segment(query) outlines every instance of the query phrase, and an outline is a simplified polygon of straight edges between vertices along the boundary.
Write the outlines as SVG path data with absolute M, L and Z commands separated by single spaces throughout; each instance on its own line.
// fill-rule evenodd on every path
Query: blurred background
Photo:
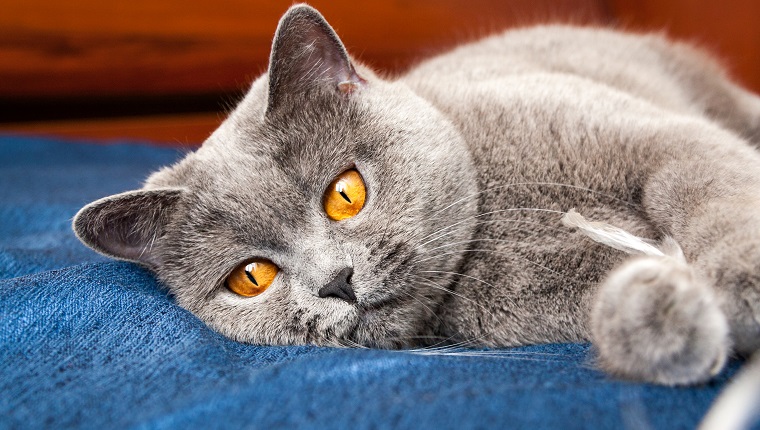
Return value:
M 198 145 L 223 119 L 226 110 L 240 98 L 251 80 L 266 70 L 271 39 L 280 15 L 291 5 L 291 1 L 223 0 L 0 0 L 0 132 L 16 132 L 101 140 L 120 139 L 142 139 L 173 145 Z M 662 31 L 675 38 L 692 42 L 717 55 L 738 82 L 760 93 L 760 0 L 497 0 L 314 0 L 310 3 L 325 15 L 354 56 L 388 74 L 400 73 L 415 62 L 459 43 L 511 27 L 551 21 L 610 26 L 638 31 Z

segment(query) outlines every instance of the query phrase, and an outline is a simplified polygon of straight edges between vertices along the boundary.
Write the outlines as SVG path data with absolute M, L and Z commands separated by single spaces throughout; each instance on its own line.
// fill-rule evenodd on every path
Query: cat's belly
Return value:
M 561 212 L 574 207 L 589 218 L 603 220 L 645 237 L 654 237 L 654 233 L 635 213 L 601 205 L 587 205 L 580 201 L 572 205 L 548 198 L 535 200 L 529 204 L 508 204 L 502 209 L 493 209 L 491 214 L 482 217 L 477 235 L 464 252 L 466 257 L 458 276 L 454 277 L 453 294 L 443 307 L 443 335 L 459 342 L 470 342 L 476 345 L 504 346 L 552 342 L 589 340 L 588 315 L 596 288 L 608 272 L 627 258 L 625 253 L 598 244 L 560 224 Z
M 604 221 L 642 237 L 657 239 L 658 232 L 649 224 L 641 206 L 643 189 L 650 174 L 672 156 L 673 151 L 659 133 L 658 116 L 669 115 L 646 102 L 632 98 L 609 88 L 575 78 L 547 75 L 503 80 L 499 85 L 478 86 L 478 97 L 469 97 L 450 111 L 470 144 L 479 178 L 479 214 L 474 240 L 462 248 L 466 259 L 454 284 L 455 293 L 444 307 L 444 332 L 448 336 L 478 344 L 499 345 L 588 340 L 588 311 L 596 287 L 606 274 L 626 257 L 624 253 L 598 245 L 563 226 L 560 221 L 564 213 L 573 208 L 590 220 Z

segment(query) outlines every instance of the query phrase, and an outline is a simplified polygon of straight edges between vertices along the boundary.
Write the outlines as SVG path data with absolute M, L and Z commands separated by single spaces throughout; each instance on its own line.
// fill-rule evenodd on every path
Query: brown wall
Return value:
M 279 16 L 287 9 L 291 1 L 213 0 L 0 0 L 0 129 L 25 129 L 18 124 L 44 120 L 43 129 L 66 134 L 57 120 L 82 118 L 124 117 L 221 111 L 221 105 L 234 99 L 253 77 L 265 70 L 271 39 Z M 392 72 L 400 70 L 416 60 L 457 43 L 512 26 L 550 20 L 613 25 L 640 30 L 664 30 L 678 38 L 694 41 L 719 55 L 741 82 L 760 93 L 760 1 L 754 0 L 522 0 L 312 0 L 312 4 L 326 16 L 355 56 L 379 69 Z M 218 121 L 218 116 L 195 117 L 199 132 L 191 134 L 190 140 L 200 140 Z M 141 126 L 120 118 L 120 128 L 94 135 L 135 135 L 129 128 Z M 171 124 L 183 125 L 183 117 L 170 117 Z
M 279 18 L 292 2 L 237 0 L 68 0 L 2 0 L 0 19 L 0 96 L 30 96 L 119 95 L 216 92 L 238 88 L 265 69 L 273 32 Z M 586 17 L 599 21 L 604 13 L 596 0 L 479 0 L 351 1 L 317 0 L 312 2 L 334 26 L 350 48 L 363 59 L 381 68 L 394 70 L 425 54 L 482 32 L 503 28 L 537 17 Z
M 736 79 L 756 92 L 760 94 L 760 1 L 752 0 L 609 0 L 609 11 L 623 27 L 647 30 L 663 30 L 672 37 L 693 42 L 711 52 L 723 61 Z

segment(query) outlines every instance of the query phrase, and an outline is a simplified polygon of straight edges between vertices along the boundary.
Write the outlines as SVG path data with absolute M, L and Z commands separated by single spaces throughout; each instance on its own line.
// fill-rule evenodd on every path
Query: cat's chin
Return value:
M 429 325 L 422 317 L 424 313 L 415 308 L 401 305 L 395 300 L 388 300 L 384 302 L 379 302 L 370 306 L 360 307 L 357 313 L 357 321 L 350 335 L 351 342 L 366 347 L 382 349 L 399 349 L 420 346 L 424 327 Z

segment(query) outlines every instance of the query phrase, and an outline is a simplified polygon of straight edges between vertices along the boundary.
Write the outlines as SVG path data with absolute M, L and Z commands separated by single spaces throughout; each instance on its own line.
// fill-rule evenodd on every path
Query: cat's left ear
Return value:
M 111 257 L 141 263 L 153 268 L 160 266 L 161 258 L 155 247 L 165 234 L 167 223 L 184 193 L 182 189 L 167 188 L 165 189 L 139 190 L 122 193 L 103 198 L 87 205 L 76 214 L 73 221 L 73 228 L 78 238 L 85 244 L 98 252 Z
M 348 95 L 359 89 L 365 82 L 356 72 L 348 57 L 347 51 L 335 32 L 319 12 L 308 5 L 297 5 L 290 8 L 279 22 L 272 48 L 268 75 L 269 89 L 267 112 L 274 110 L 288 96 L 303 93 L 316 86 L 329 90 Z

